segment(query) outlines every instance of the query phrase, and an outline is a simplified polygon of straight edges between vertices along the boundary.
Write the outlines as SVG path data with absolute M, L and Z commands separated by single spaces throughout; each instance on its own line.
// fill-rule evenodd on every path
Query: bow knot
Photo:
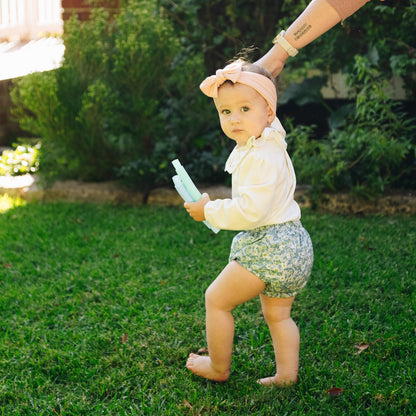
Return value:
M 217 69 L 216 74 L 207 78 L 201 83 L 200 87 L 204 94 L 212 98 L 217 98 L 218 94 L 218 89 L 225 81 L 229 80 L 233 82 L 233 83 L 237 82 L 240 76 L 242 64 L 238 62 L 233 63 L 228 65 L 222 69 Z
M 207 78 L 201 83 L 200 87 L 203 93 L 209 97 L 213 98 L 215 103 L 218 96 L 218 90 L 228 79 L 232 82 L 247 85 L 255 89 L 266 101 L 273 113 L 276 113 L 276 107 L 277 95 L 275 85 L 273 81 L 267 77 L 257 72 L 245 71 L 241 61 L 238 61 L 226 66 L 225 68 L 217 70 L 215 75 L 213 75 Z

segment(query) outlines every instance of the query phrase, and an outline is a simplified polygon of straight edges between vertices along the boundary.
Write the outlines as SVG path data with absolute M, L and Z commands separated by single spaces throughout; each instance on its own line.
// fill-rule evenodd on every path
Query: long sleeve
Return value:
M 233 185 L 233 198 L 229 199 L 217 200 L 209 202 L 205 207 L 205 217 L 210 223 L 219 228 L 234 230 L 249 229 L 262 225 L 262 221 L 269 215 L 273 204 L 275 183 L 278 179 L 276 169 L 271 165 L 264 161 L 257 161 L 250 157 L 245 160 L 245 166 L 250 166 L 244 173 L 240 171 L 239 180 L 240 184 L 236 190 Z
M 296 182 L 294 171 L 289 157 L 285 149 L 285 143 L 279 134 L 269 138 L 264 138 L 255 140 L 252 148 L 246 152 L 232 174 L 232 199 L 220 199 L 208 202 L 205 206 L 204 212 L 206 220 L 216 227 L 231 230 L 243 230 L 256 228 L 260 226 L 273 224 L 300 219 L 300 208 L 293 198 Z

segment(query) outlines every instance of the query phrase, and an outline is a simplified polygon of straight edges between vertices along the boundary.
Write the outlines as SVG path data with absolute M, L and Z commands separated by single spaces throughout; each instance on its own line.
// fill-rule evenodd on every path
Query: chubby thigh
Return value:
M 311 239 L 299 220 L 280 224 L 265 226 L 239 233 L 233 239 L 229 260 L 235 260 L 260 279 L 266 284 L 263 294 L 270 297 L 286 298 L 295 296 L 306 284 L 311 273 L 313 262 L 313 249 Z

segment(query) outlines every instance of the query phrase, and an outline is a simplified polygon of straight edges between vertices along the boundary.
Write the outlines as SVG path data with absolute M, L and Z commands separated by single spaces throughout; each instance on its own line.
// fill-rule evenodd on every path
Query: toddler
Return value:
M 230 371 L 234 332 L 234 321 L 231 311 L 238 305 L 260 295 L 263 313 L 272 337 L 276 363 L 276 374 L 257 381 L 264 385 L 286 385 L 297 381 L 299 358 L 299 331 L 290 314 L 295 295 L 305 286 L 311 272 L 313 261 L 313 250 L 309 235 L 300 223 L 300 208 L 294 200 L 296 181 L 294 170 L 286 149 L 285 132 L 276 116 L 277 93 L 273 77 L 262 67 L 239 60 L 219 70 L 212 76 L 203 81 L 200 87 L 204 94 L 213 98 L 219 117 L 222 131 L 237 144 L 225 164 L 225 170 L 232 175 L 232 198 L 211 201 L 206 192 L 198 202 L 184 204 L 187 211 L 197 221 L 206 220 L 217 228 L 242 231 L 233 238 L 228 264 L 206 291 L 206 332 L 209 356 L 190 354 L 186 364 L 187 368 L 195 374 L 208 379 L 221 382 L 228 379 Z

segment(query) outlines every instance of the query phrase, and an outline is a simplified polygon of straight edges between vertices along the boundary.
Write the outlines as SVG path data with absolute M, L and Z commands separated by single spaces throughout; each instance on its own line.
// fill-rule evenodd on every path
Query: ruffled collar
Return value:
M 283 150 L 286 150 L 287 145 L 285 141 L 285 137 L 286 133 L 280 122 L 277 116 L 270 127 L 266 127 L 263 131 L 260 137 L 256 140 L 255 136 L 250 137 L 244 146 L 236 146 L 231 153 L 225 164 L 225 169 L 228 173 L 232 174 L 244 159 L 253 147 L 261 146 L 263 144 L 268 140 L 275 140 Z

